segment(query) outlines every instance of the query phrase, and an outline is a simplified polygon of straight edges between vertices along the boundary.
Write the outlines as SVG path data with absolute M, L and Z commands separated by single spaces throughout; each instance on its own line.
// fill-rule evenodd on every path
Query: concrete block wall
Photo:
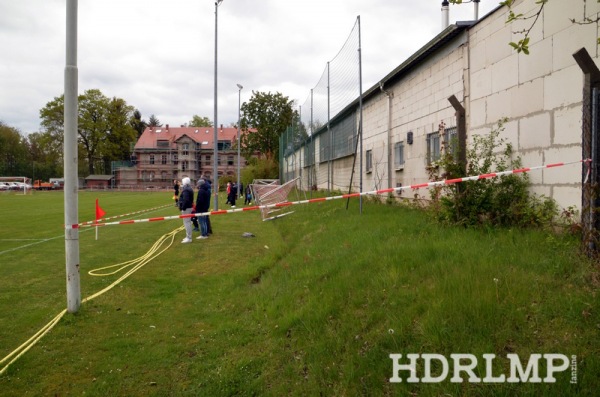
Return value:
M 511 143 L 526 166 L 533 166 L 556 162 L 576 161 L 581 159 L 581 114 L 583 76 L 572 55 L 583 46 L 597 59 L 597 24 L 585 25 L 573 24 L 569 19 L 581 20 L 584 14 L 584 1 L 559 1 L 547 3 L 530 35 L 530 54 L 517 53 L 507 44 L 511 41 L 516 42 L 522 38 L 521 34 L 512 33 L 531 27 L 532 19 L 506 24 L 507 9 L 503 8 L 474 26 L 470 32 L 470 69 L 471 83 L 469 111 L 467 117 L 469 139 L 473 133 L 484 134 L 492 129 L 498 120 L 505 117 L 509 120 L 502 135 Z M 553 197 L 561 207 L 579 206 L 581 201 L 581 164 L 550 169 L 529 174 L 535 192 Z M 516 1 L 513 12 L 532 15 L 539 7 L 533 0 Z M 600 9 L 596 2 L 586 2 L 588 15 L 594 16 Z
M 508 43 L 522 39 L 522 34 L 513 33 L 531 27 L 532 19 L 506 24 L 508 9 L 503 7 L 479 21 L 454 40 L 432 54 L 419 65 L 407 71 L 393 84 L 386 84 L 384 88 L 393 93 L 391 116 L 391 142 L 388 138 L 389 105 L 387 96 L 379 91 L 363 103 L 363 160 L 368 149 L 373 152 L 373 171 L 363 174 L 363 191 L 388 187 L 387 150 L 397 142 L 404 142 L 404 170 L 393 170 L 392 186 L 419 183 L 427 180 L 426 135 L 437 130 L 441 121 L 450 127 L 455 125 L 454 111 L 447 99 L 454 94 L 466 109 L 468 143 L 476 135 L 488 135 L 501 119 L 507 119 L 500 137 L 511 143 L 525 166 L 536 166 L 556 162 L 581 161 L 581 128 L 583 76 L 572 55 L 583 47 L 598 61 L 598 24 L 574 25 L 569 19 L 581 20 L 584 14 L 594 19 L 600 11 L 600 4 L 594 1 L 564 0 L 548 2 L 530 33 L 530 54 L 517 53 Z M 581 202 L 581 164 L 530 172 L 533 192 L 553 197 L 561 207 L 579 207 Z M 352 164 L 348 157 L 334 162 L 334 185 L 348 185 Z M 513 12 L 531 16 L 539 7 L 533 0 L 516 0 Z M 327 187 L 327 163 L 320 164 L 317 157 L 319 188 Z M 414 140 L 411 146 L 405 141 L 408 131 L 413 133 Z

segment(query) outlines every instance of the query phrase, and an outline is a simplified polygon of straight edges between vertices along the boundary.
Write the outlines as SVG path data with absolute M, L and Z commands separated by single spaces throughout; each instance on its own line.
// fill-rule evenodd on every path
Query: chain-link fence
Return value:
M 299 177 L 301 188 L 313 189 L 318 186 L 336 189 L 347 189 L 351 179 L 333 184 L 333 160 L 354 155 L 356 147 L 358 128 L 358 116 L 353 113 L 351 117 L 344 117 L 336 120 L 335 116 L 347 111 L 356 112 L 348 106 L 360 96 L 360 19 L 358 18 L 346 41 L 336 56 L 328 62 L 318 82 L 306 99 L 299 107 L 299 118 L 280 136 L 280 174 L 283 182 Z

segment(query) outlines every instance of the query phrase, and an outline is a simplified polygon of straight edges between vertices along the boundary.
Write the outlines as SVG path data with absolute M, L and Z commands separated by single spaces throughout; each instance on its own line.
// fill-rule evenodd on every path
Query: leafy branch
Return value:
M 525 15 L 521 13 L 516 13 L 511 9 L 516 0 L 506 0 L 499 3 L 502 6 L 508 7 L 509 13 L 506 22 L 507 24 L 519 20 L 526 21 L 533 20 L 528 28 L 518 31 L 512 32 L 515 34 L 523 34 L 522 38 L 517 42 L 511 42 L 508 44 L 519 53 L 522 52 L 527 55 L 529 54 L 529 50 L 530 32 L 536 24 L 545 6 L 549 0 L 536 0 L 535 4 L 539 5 L 537 11 L 530 15 Z M 600 16 L 594 18 L 590 18 L 586 16 L 585 6 L 586 0 L 582 0 L 584 3 L 584 14 L 581 20 L 577 20 L 574 18 L 568 18 L 573 24 L 584 25 L 598 23 L 600 22 Z M 448 0 L 452 4 L 459 4 L 472 2 L 475 0 Z M 598 38 L 596 43 L 600 44 L 600 38 Z M 595 0 L 599 3 L 600 3 L 600 0 Z

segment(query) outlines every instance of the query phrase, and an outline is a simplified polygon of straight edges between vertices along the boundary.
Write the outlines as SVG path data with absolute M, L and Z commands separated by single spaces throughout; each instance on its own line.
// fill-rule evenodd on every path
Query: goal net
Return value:
M 295 185 L 298 178 L 295 178 L 281 185 L 278 180 L 268 179 L 256 179 L 250 186 L 256 204 L 260 206 L 268 206 L 288 201 L 288 196 L 291 190 Z M 294 211 L 275 215 L 272 215 L 283 209 L 280 207 L 260 208 L 263 221 L 270 220 L 287 215 Z

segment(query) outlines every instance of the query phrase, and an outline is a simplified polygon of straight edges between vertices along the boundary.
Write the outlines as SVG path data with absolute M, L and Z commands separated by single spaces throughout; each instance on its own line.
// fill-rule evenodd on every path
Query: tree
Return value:
M 137 133 L 137 137 L 139 140 L 139 138 L 147 127 L 148 123 L 142 119 L 142 116 L 140 111 L 136 109 L 133 114 L 133 116 L 130 123 L 133 128 Z
M 149 127 L 162 127 L 162 125 L 158 119 L 154 114 L 152 114 L 149 119 L 148 124 Z
M 78 140 L 80 156 L 85 159 L 89 174 L 94 174 L 97 161 L 105 162 L 112 160 L 126 158 L 130 151 L 131 144 L 135 142 L 135 130 L 131 124 L 134 108 L 127 105 L 124 100 L 117 98 L 110 99 L 103 95 L 100 90 L 92 89 L 86 91 L 78 97 Z M 46 104 L 44 108 L 40 110 L 41 124 L 50 138 L 58 145 L 62 144 L 64 129 L 64 95 Z
M 131 124 L 135 112 L 133 107 L 126 104 L 126 102 L 122 99 L 114 97 L 110 101 L 108 109 L 108 128 L 106 132 L 106 138 L 102 142 L 101 152 L 102 158 L 105 164 L 105 169 L 110 169 L 110 161 L 115 161 L 129 158 L 133 148 L 132 145 L 137 141 L 137 133 Z
M 241 107 L 241 126 L 242 134 L 240 140 L 245 157 L 248 158 L 255 153 L 258 152 L 263 155 L 268 159 L 275 159 L 279 152 L 279 137 L 292 122 L 295 112 L 292 108 L 294 102 L 280 93 L 271 93 L 257 92 L 253 91 L 253 95 L 248 102 L 243 103 Z M 249 132 L 250 128 L 255 131 Z
M 29 152 L 32 159 L 32 179 L 47 180 L 53 177 L 59 177 L 63 176 L 63 168 L 64 170 L 62 151 L 62 142 L 56 142 L 48 132 L 41 133 L 36 132 L 28 135 L 27 139 L 29 147 Z
M 197 115 L 194 115 L 191 121 L 188 123 L 189 127 L 212 127 L 213 125 L 212 121 L 207 117 L 201 117 Z
M 0 175 L 9 176 L 23 176 L 28 169 L 30 169 L 30 158 L 28 154 L 28 148 L 26 140 L 20 133 L 18 129 L 6 125 L 0 120 Z

